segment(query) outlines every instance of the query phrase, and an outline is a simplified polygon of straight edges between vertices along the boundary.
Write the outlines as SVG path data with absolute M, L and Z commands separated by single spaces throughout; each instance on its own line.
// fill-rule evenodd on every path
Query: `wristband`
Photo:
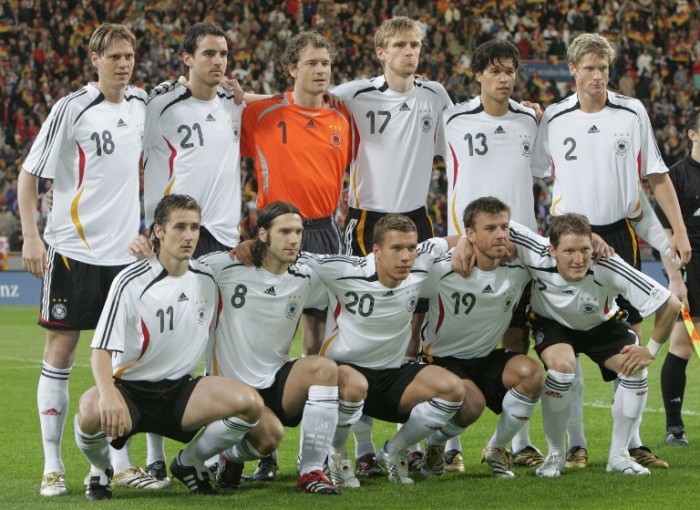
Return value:
M 650 338 L 646 346 L 646 347 L 649 351 L 653 359 L 654 358 L 655 359 L 661 350 L 663 346 L 663 344 L 657 342 L 652 338 Z

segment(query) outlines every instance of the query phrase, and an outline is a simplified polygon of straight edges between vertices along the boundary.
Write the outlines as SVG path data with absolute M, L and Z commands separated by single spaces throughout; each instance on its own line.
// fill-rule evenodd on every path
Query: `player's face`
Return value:
M 227 63 L 227 56 L 228 52 L 225 37 L 207 34 L 198 41 L 194 55 L 187 53 L 183 53 L 183 61 L 189 68 L 189 80 L 203 84 L 210 87 L 216 87 L 224 80 Z
M 565 280 L 573 282 L 582 280 L 585 276 L 591 265 L 593 250 L 591 240 L 589 236 L 570 233 L 563 235 L 559 238 L 558 247 L 550 246 L 550 255 L 557 261 L 557 269 L 559 273 Z
M 505 257 L 509 238 L 509 222 L 510 218 L 508 212 L 504 211 L 496 214 L 481 213 L 477 214 L 474 228 L 467 228 L 467 237 L 474 247 L 475 251 L 487 258 L 495 262 Z
M 596 99 L 603 99 L 606 95 L 606 90 L 609 79 L 609 69 L 610 63 L 608 57 L 590 53 L 585 55 L 579 62 L 578 66 L 569 65 L 570 71 L 575 80 L 578 93 Z
M 513 91 L 515 82 L 516 70 L 511 58 L 497 61 L 488 65 L 484 71 L 476 74 L 476 80 L 481 84 L 481 94 L 482 98 L 502 104 L 507 103 Z
M 376 259 L 377 275 L 380 282 L 387 287 L 392 288 L 398 285 L 409 276 L 417 255 L 417 232 L 403 232 L 395 230 L 390 230 L 384 234 L 381 244 L 374 244 L 373 251 Z
M 406 78 L 413 76 L 416 72 L 419 60 L 422 43 L 419 32 L 409 31 L 405 31 L 388 38 L 385 47 L 376 48 L 377 55 L 384 67 L 385 74 Z
M 154 225 L 154 234 L 160 239 L 159 257 L 166 257 L 171 260 L 178 261 L 189 260 L 192 256 L 196 247 L 199 237 L 200 215 L 197 211 L 185 209 L 174 209 L 169 212 L 167 222 L 163 225 Z
M 299 254 L 302 237 L 303 226 L 301 217 L 297 214 L 293 213 L 286 213 L 275 218 L 272 222 L 269 229 L 265 229 L 261 228 L 258 234 L 261 241 L 267 243 L 267 250 L 265 259 L 262 265 L 267 269 L 274 270 L 280 267 L 286 269 L 287 266 L 295 262 Z
M 99 83 L 109 89 L 114 90 L 123 90 L 129 83 L 134 67 L 134 51 L 133 47 L 127 40 L 119 39 L 112 43 L 101 56 L 93 52 L 91 54 L 91 61 L 98 74 Z
M 312 46 L 307 46 L 300 52 L 298 62 L 290 67 L 290 74 L 295 79 L 294 88 L 295 92 L 313 96 L 318 96 L 325 93 L 330 83 L 331 73 L 331 60 L 329 52 L 326 48 L 316 48 Z

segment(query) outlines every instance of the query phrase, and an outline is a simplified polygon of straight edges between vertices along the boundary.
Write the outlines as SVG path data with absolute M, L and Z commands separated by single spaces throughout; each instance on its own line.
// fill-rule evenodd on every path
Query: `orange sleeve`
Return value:
M 257 101 L 249 105 L 247 105 L 243 111 L 242 120 L 240 151 L 242 157 L 255 157 L 255 126 L 259 110 L 257 103 L 261 103 L 263 101 Z

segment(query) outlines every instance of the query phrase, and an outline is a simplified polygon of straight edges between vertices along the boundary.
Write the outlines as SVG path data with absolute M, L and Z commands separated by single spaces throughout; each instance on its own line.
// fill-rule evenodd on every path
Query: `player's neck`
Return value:
M 299 90 L 292 90 L 292 95 L 294 100 L 294 104 L 302 108 L 311 109 L 320 109 L 323 105 L 323 94 L 309 94 Z
M 159 262 L 168 273 L 169 276 L 181 276 L 187 272 L 189 267 L 189 259 L 177 259 L 171 256 L 166 251 L 160 251 L 157 256 Z
M 399 286 L 404 280 L 399 280 L 391 277 L 383 271 L 377 266 L 377 278 L 380 283 L 387 288 L 393 289 Z
M 696 144 L 694 144 L 693 148 L 690 155 L 693 160 L 698 163 L 700 163 L 700 145 Z
M 476 262 L 476 266 L 479 270 L 484 271 L 492 271 L 496 269 L 501 263 L 501 259 L 496 259 L 489 257 L 487 257 L 481 253 L 475 248 Z
M 273 260 L 268 254 L 264 259 L 261 267 L 269 273 L 278 275 L 283 274 L 287 272 L 289 268 L 289 263 L 277 260 Z
M 125 94 L 125 87 L 113 88 L 107 87 L 105 84 L 98 81 L 95 85 L 102 94 L 104 96 L 105 100 L 111 103 L 117 104 L 122 102 L 124 98 Z
M 603 94 L 602 96 L 593 96 L 586 94 L 578 93 L 578 101 L 580 106 L 580 110 L 585 113 L 596 113 L 601 111 L 606 107 L 607 94 Z
M 387 84 L 390 90 L 401 93 L 409 92 L 414 86 L 414 76 L 412 75 L 405 77 L 387 71 L 384 75 Z
M 213 87 L 193 80 L 189 80 L 184 84 L 190 91 L 192 96 L 196 99 L 204 101 L 208 101 L 214 99 L 216 96 L 217 90 L 217 86 Z
M 508 100 L 502 103 L 497 101 L 495 101 L 484 95 L 481 95 L 481 103 L 483 107 L 485 113 L 491 116 L 498 117 L 505 115 L 508 112 L 509 104 Z

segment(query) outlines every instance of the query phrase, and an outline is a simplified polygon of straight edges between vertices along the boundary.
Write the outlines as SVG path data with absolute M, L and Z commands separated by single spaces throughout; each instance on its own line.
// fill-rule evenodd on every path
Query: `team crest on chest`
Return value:
M 238 125 L 234 125 L 232 126 L 233 138 L 234 142 L 238 143 L 240 139 L 240 128 Z
M 511 309 L 512 305 L 513 307 L 514 299 L 510 296 L 508 297 L 507 297 L 503 304 L 502 312 L 506 312 Z
M 520 138 L 524 138 L 520 142 L 520 151 L 522 156 L 526 157 L 530 157 L 532 152 L 532 141 L 530 136 L 526 135 L 520 135 Z
M 581 311 L 585 315 L 589 315 L 597 313 L 599 309 L 598 301 L 594 297 L 588 296 L 582 296 L 579 301 L 579 307 Z
M 428 114 L 426 114 L 421 116 L 420 121 L 421 130 L 426 133 L 430 132 L 432 130 L 433 124 L 433 120 L 432 115 Z
M 330 135 L 330 141 L 332 145 L 336 147 L 340 147 L 342 143 L 342 136 L 339 132 L 335 131 L 332 131 Z
M 299 302 L 295 300 L 292 300 L 287 303 L 285 310 L 285 316 L 290 320 L 295 318 L 299 309 Z
M 418 298 L 417 294 L 413 293 L 411 293 L 407 302 L 406 306 L 408 311 L 412 313 L 413 313 L 415 309 L 417 304 Z
M 206 318 L 206 312 L 205 307 L 202 306 L 198 308 L 197 313 L 197 321 L 199 325 L 204 325 Z
M 630 151 L 630 143 L 629 138 L 623 136 L 618 134 L 614 142 L 614 147 L 615 153 L 619 156 L 626 156 Z

